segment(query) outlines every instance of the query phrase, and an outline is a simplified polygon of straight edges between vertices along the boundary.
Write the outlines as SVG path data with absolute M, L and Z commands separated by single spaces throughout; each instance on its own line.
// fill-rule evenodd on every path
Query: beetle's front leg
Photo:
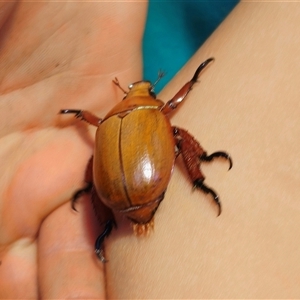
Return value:
M 75 117 L 85 121 L 94 126 L 98 127 L 102 121 L 102 119 L 87 111 L 83 110 L 68 109 L 67 109 L 60 110 L 59 114 L 75 114 Z
M 176 95 L 163 106 L 161 110 L 164 114 L 167 114 L 176 109 L 181 102 L 183 102 L 187 95 L 191 90 L 194 84 L 196 83 L 199 76 L 201 72 L 210 62 L 214 60 L 214 58 L 209 58 L 198 67 L 192 79 L 183 86 Z
M 204 184 L 205 178 L 200 169 L 201 161 L 211 161 L 217 157 L 221 157 L 225 158 L 229 161 L 230 165 L 229 170 L 232 166 L 232 161 L 229 155 L 225 152 L 219 151 L 212 154 L 208 156 L 199 143 L 195 140 L 193 136 L 189 134 L 186 130 L 177 127 L 173 127 L 174 136 L 175 138 L 177 147 L 180 153 L 182 154 L 184 163 L 188 172 L 190 178 L 194 185 L 194 188 L 198 188 L 207 194 L 210 194 L 213 198 L 215 203 L 218 205 L 219 209 L 218 216 L 221 212 L 221 203 L 219 197 L 215 191 Z

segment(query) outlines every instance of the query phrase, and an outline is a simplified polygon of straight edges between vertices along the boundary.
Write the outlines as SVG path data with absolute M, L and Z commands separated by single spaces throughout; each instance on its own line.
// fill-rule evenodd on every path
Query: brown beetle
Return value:
M 118 104 L 102 119 L 84 110 L 65 109 L 60 111 L 61 115 L 70 113 L 93 125 L 98 127 L 96 134 L 94 155 L 89 162 L 85 179 L 88 185 L 75 193 L 72 202 L 73 210 L 76 199 L 83 193 L 92 192 L 92 200 L 97 217 L 104 226 L 104 230 L 96 240 L 95 251 L 102 262 L 106 261 L 103 255 L 103 241 L 110 233 L 115 224 L 114 217 L 112 211 L 116 211 L 122 214 L 132 221 L 136 234 L 145 233 L 153 224 L 153 217 L 160 203 L 163 199 L 171 176 L 176 156 L 181 154 L 190 178 L 195 187 L 212 196 L 221 214 L 221 205 L 218 195 L 210 188 L 204 184 L 204 177 L 200 169 L 201 162 L 210 161 L 217 157 L 223 157 L 230 162 L 229 170 L 232 166 L 232 160 L 226 152 L 218 151 L 208 156 L 200 145 L 186 130 L 176 127 L 172 127 L 166 115 L 175 109 L 186 97 L 196 82 L 200 73 L 214 58 L 209 58 L 199 66 L 191 80 L 185 84 L 171 100 L 165 103 L 157 99 L 153 91 L 154 86 L 148 81 L 141 81 L 131 84 L 128 92 L 121 88 L 117 78 L 113 82 L 126 93 L 123 101 Z

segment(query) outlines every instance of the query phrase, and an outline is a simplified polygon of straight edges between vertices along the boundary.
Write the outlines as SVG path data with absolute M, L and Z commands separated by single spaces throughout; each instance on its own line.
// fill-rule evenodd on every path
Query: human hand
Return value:
M 74 119 L 58 115 L 58 111 L 63 108 L 87 108 L 102 117 L 121 97 L 120 91 L 112 84 L 112 80 L 116 75 L 124 85 L 141 79 L 141 45 L 146 9 L 146 3 L 2 3 L 0 67 L 1 96 L 0 155 L 2 170 L 0 184 L 0 290 L 1 298 L 51 298 L 78 297 L 82 298 L 105 297 L 104 267 L 97 259 L 93 252 L 94 241 L 100 230 L 88 201 L 79 201 L 78 205 L 79 215 L 72 210 L 69 201 L 74 191 L 82 186 L 86 164 L 92 153 L 93 141 L 92 134 L 90 140 L 86 125 L 78 122 L 78 126 L 68 126 Z

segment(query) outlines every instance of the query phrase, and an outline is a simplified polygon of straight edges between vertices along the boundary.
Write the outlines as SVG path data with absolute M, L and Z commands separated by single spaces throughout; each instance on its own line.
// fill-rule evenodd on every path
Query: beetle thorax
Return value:
M 140 96 L 150 96 L 154 98 L 155 98 L 155 95 L 152 90 L 153 89 L 152 84 L 148 81 L 140 81 L 135 83 L 134 83 L 129 86 L 129 91 L 126 97 L 126 98 Z

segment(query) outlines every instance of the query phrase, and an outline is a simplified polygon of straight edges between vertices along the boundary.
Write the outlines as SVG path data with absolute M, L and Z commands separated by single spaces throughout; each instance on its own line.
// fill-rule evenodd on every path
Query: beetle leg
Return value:
M 115 224 L 113 220 L 108 220 L 105 225 L 105 227 L 104 231 L 100 234 L 96 240 L 95 245 L 95 252 L 100 260 L 104 263 L 108 262 L 109 261 L 105 258 L 103 253 L 104 253 L 103 247 L 104 239 L 109 236 Z
M 201 72 L 210 62 L 214 60 L 214 58 L 209 58 L 200 65 L 197 69 L 194 75 L 191 80 L 184 85 L 175 96 L 164 105 L 161 109 L 161 111 L 165 114 L 167 114 L 171 112 L 178 107 L 179 104 L 184 101 L 184 100 L 188 94 L 191 90 L 194 84 L 196 83 L 199 76 Z
M 98 196 L 93 185 L 93 155 L 89 161 L 86 170 L 85 177 L 86 187 L 76 191 L 72 199 L 72 207 L 76 212 L 75 204 L 78 198 L 82 196 L 83 194 L 91 192 L 91 199 L 96 217 L 101 225 L 104 224 L 105 227 L 102 233 L 100 234 L 95 243 L 95 252 L 99 258 L 103 262 L 107 262 L 103 254 L 103 243 L 105 238 L 110 234 L 112 229 L 116 224 L 113 213 L 108 207 L 104 205 L 100 198 Z
M 217 151 L 208 156 L 204 152 L 203 154 L 200 158 L 200 160 L 208 162 L 212 161 L 215 158 L 222 157 L 228 160 L 229 162 L 229 166 L 228 170 L 230 170 L 232 168 L 233 164 L 232 160 L 229 154 L 225 152 L 221 151 Z
M 104 229 L 103 231 L 98 237 L 95 242 L 95 252 L 97 256 L 103 263 L 107 262 L 107 261 L 104 256 L 104 248 L 103 250 L 104 239 L 109 236 L 113 228 L 117 226 L 111 209 L 104 205 L 104 204 L 98 196 L 93 186 L 92 190 L 91 201 L 92 199 L 93 208 L 96 216 L 98 220 L 101 225 L 104 225 Z
M 75 114 L 75 117 L 85 121 L 92 125 L 96 126 L 97 127 L 101 124 L 102 120 L 93 114 L 87 111 L 83 110 L 68 109 L 67 109 L 60 110 L 59 114 Z
M 75 207 L 75 205 L 78 199 L 79 198 L 83 195 L 91 192 L 93 188 L 92 178 L 93 178 L 92 170 L 93 160 L 93 156 L 92 156 L 89 161 L 86 168 L 85 174 L 85 178 L 86 186 L 83 188 L 76 191 L 73 196 L 71 202 L 71 206 L 73 210 L 77 211 Z
M 93 187 L 93 184 L 91 183 L 87 183 L 85 187 L 79 190 L 77 190 L 73 196 L 72 200 L 71 201 L 71 206 L 73 210 L 77 211 L 76 207 L 75 206 L 75 205 L 77 201 L 82 195 L 90 193 Z
M 116 228 L 116 224 L 112 210 L 105 205 L 101 200 L 97 194 L 94 188 L 93 188 L 92 192 L 92 196 L 91 198 L 95 214 L 98 220 L 101 225 L 104 225 L 104 229 L 102 233 L 100 234 L 96 240 L 95 245 L 95 252 L 98 257 L 103 263 L 107 261 L 104 256 L 104 251 L 103 247 L 104 239 L 109 236 L 114 226 Z
M 193 136 L 189 134 L 186 130 L 177 127 L 173 127 L 174 136 L 176 141 L 176 144 L 181 154 L 182 154 L 184 163 L 188 172 L 190 178 L 194 184 L 194 188 L 198 188 L 207 194 L 210 194 L 213 198 L 214 202 L 218 205 L 219 210 L 218 215 L 222 214 L 221 213 L 221 203 L 219 197 L 215 191 L 204 184 L 205 178 L 200 169 L 201 161 L 211 161 L 217 157 L 223 157 L 230 161 L 230 169 L 232 166 L 232 161 L 229 155 L 225 152 L 218 151 L 208 156 L 199 143 L 195 140 Z

